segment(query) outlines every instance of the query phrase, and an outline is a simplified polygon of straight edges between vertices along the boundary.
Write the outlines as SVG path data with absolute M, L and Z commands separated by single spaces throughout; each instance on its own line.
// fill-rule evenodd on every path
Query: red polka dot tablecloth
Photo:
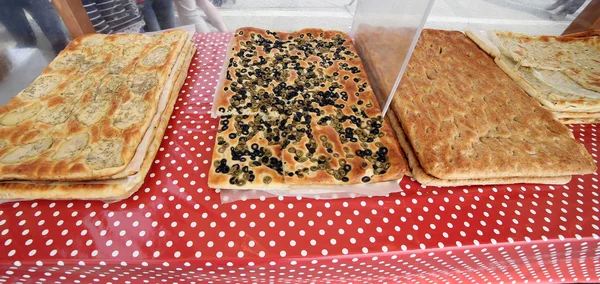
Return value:
M 212 98 L 225 55 L 229 34 L 195 34 L 195 41 L 198 48 L 157 156 L 142 188 L 129 199 L 109 204 L 83 201 L 35 201 L 0 204 L 0 283 L 186 283 L 191 282 L 224 283 L 335 283 L 339 282 L 370 283 L 424 282 L 429 283 L 600 282 L 600 259 L 598 174 L 577 176 L 566 186 L 524 185 L 441 188 L 424 187 L 407 177 L 400 183 L 402 191 L 386 197 L 358 198 L 327 200 L 287 197 L 221 203 L 218 190 L 207 187 L 207 177 L 218 120 L 210 118 Z M 576 125 L 571 127 L 575 137 L 585 145 L 596 160 L 598 153 L 598 125 Z

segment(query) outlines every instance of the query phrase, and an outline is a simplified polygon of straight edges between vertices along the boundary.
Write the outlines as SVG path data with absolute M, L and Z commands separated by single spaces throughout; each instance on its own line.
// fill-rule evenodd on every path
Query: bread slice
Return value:
M 187 70 L 196 49 L 192 45 L 191 50 L 187 56 L 175 81 L 166 107 L 155 130 L 155 134 L 150 143 L 142 164 L 138 172 L 131 177 L 113 180 L 94 182 L 53 182 L 45 183 L 41 182 L 35 183 L 18 182 L 16 183 L 4 182 L 0 183 L 0 200 L 5 201 L 31 200 L 38 199 L 48 199 L 57 200 L 61 199 L 100 200 L 109 201 L 125 199 L 134 193 L 142 186 L 146 176 L 150 169 L 163 139 L 169 121 L 180 90 L 184 83 L 187 76 Z

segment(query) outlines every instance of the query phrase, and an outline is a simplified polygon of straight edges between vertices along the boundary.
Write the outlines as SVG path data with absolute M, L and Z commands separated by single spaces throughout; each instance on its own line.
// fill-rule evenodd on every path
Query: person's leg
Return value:
M 46 0 L 20 0 L 28 5 L 25 8 L 36 22 L 44 35 L 50 42 L 55 52 L 58 53 L 64 49 L 68 42 L 66 34 L 64 32 L 60 23 L 62 21 L 52 4 Z
M 563 5 L 567 3 L 569 1 L 567 0 L 557 0 L 555 3 L 550 6 L 547 7 L 546 10 L 550 11 L 554 10 Z
M 172 0 L 154 0 L 152 6 L 154 10 L 156 17 L 161 29 L 170 29 L 175 27 L 175 19 L 174 6 Z
M 26 17 L 23 7 L 23 1 L 19 0 L 0 0 L 0 21 L 15 40 L 19 46 L 35 47 L 37 44 L 36 38 L 32 28 Z
M 181 25 L 188 25 L 192 24 L 196 26 L 196 31 L 201 32 L 208 32 L 210 31 L 206 23 L 203 18 L 202 18 L 197 6 L 195 0 L 174 0 L 174 4 L 180 19 Z
M 196 2 L 199 8 L 203 10 L 207 16 L 209 23 L 219 30 L 221 32 L 227 32 L 227 28 L 219 11 L 209 0 L 196 0 Z
M 567 14 L 573 14 L 584 4 L 586 0 L 571 0 L 570 2 L 566 4 L 563 8 Z
M 142 5 L 142 12 L 144 20 L 146 24 L 144 28 L 145 32 L 150 32 L 159 31 L 160 27 L 155 13 L 153 7 L 153 1 L 155 0 L 145 0 Z

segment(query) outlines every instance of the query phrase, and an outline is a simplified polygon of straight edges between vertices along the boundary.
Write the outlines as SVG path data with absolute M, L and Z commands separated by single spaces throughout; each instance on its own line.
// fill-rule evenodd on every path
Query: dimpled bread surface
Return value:
M 392 106 L 423 169 L 427 174 L 440 179 L 457 179 L 519 177 L 546 177 L 593 173 L 596 168 L 594 161 L 582 145 L 574 140 L 568 128 L 555 119 L 550 111 L 541 107 L 538 102 L 527 95 L 512 79 L 496 66 L 492 59 L 461 32 L 451 31 L 424 30 L 399 88 L 400 95 L 393 101 Z
M 87 180 L 107 178 L 123 170 L 135 154 L 138 145 L 148 129 L 157 109 L 158 99 L 188 36 L 185 31 L 170 31 L 155 35 L 88 35 L 73 40 L 49 65 L 36 80 L 7 104 L 0 107 L 0 180 Z

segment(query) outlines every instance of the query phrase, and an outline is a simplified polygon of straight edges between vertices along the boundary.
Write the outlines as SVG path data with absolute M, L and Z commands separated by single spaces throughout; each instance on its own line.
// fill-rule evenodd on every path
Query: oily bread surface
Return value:
M 316 117 L 311 119 L 309 132 L 312 137 L 304 136 L 299 140 L 292 141 L 283 149 L 283 156 L 285 179 L 285 183 L 298 185 L 311 184 L 355 184 L 373 182 L 377 182 L 400 179 L 408 170 L 408 165 L 401 151 L 400 146 L 387 120 L 382 121 L 373 114 L 373 118 L 362 122 L 361 127 L 357 127 L 348 120 L 342 122 L 332 113 L 333 120 L 326 123 L 319 123 L 320 119 Z M 349 137 L 350 135 L 340 135 L 335 128 L 327 124 L 340 124 L 337 129 L 352 129 L 353 135 L 364 137 L 370 133 L 367 128 L 371 129 L 373 124 L 378 124 L 377 131 L 383 135 L 373 142 L 365 142 L 363 137 L 355 141 L 342 141 L 343 137 Z M 307 123 L 301 120 L 301 124 Z
M 0 107 L 0 179 L 45 180 L 89 180 L 113 175 L 123 170 L 132 158 L 156 111 L 158 98 L 187 38 L 187 33 L 182 31 L 170 31 L 152 36 L 140 35 L 87 35 L 74 40 L 49 65 L 33 83 L 4 106 Z
M 23 200 L 46 199 L 70 199 L 93 200 L 120 200 L 128 197 L 139 189 L 142 185 L 146 175 L 152 165 L 161 143 L 180 90 L 187 76 L 187 69 L 195 52 L 195 47 L 192 47 L 192 51 L 187 56 L 181 72 L 176 77 L 167 106 L 164 111 L 156 128 L 155 134 L 150 144 L 146 155 L 138 173 L 131 180 L 123 179 L 125 181 L 104 184 L 98 183 L 84 183 L 78 184 L 74 182 L 68 182 L 59 185 L 39 184 L 11 183 L 0 183 L 0 200 L 4 201 Z
M 442 187 L 451 186 L 487 185 L 500 184 L 516 184 L 521 183 L 544 184 L 566 184 L 571 180 L 571 176 L 543 177 L 515 177 L 501 178 L 479 179 L 459 179 L 453 180 L 441 179 L 431 176 L 424 171 L 419 162 L 411 146 L 406 137 L 402 128 L 393 111 L 390 111 L 386 116 L 389 118 L 391 126 L 394 130 L 403 149 L 406 154 L 412 173 L 412 177 L 421 184 L 431 186 L 438 186 Z
M 352 67 L 358 59 L 350 38 L 344 33 L 337 31 L 327 31 L 319 29 L 303 29 L 293 33 L 276 32 L 255 28 L 245 27 L 236 30 L 233 40 L 224 83 L 216 98 L 217 115 L 246 114 L 253 114 L 264 113 L 275 116 L 283 111 L 286 105 L 291 104 L 300 98 L 295 95 L 290 94 L 292 90 L 287 89 L 289 85 L 297 87 L 292 91 L 303 92 L 301 90 L 326 91 L 326 87 L 320 85 L 332 80 L 325 79 L 326 74 L 332 77 L 333 69 L 344 63 Z M 332 57 L 337 47 L 345 47 L 349 53 L 347 57 L 342 54 L 337 57 Z M 308 71 L 309 63 L 320 63 L 314 71 Z M 366 75 L 357 72 L 354 77 L 365 79 Z M 346 84 L 341 80 L 335 80 L 344 85 L 353 83 L 351 78 Z
M 246 189 L 285 189 L 281 156 L 281 145 L 271 142 L 268 136 L 278 131 L 277 123 L 262 116 L 238 115 L 240 116 L 224 116 L 220 118 L 219 126 L 213 151 L 212 162 L 208 181 L 208 185 L 213 188 L 233 189 L 242 187 Z
M 341 32 L 306 29 L 292 33 L 274 32 L 250 28 L 243 28 L 236 31 L 225 81 L 216 101 L 218 114 L 225 115 L 232 113 L 254 115 L 259 114 L 278 123 L 277 135 L 269 143 L 281 145 L 285 184 L 348 184 L 384 181 L 400 178 L 408 169 L 395 137 L 384 120 L 364 69 L 350 38 Z M 264 70 L 269 72 L 265 78 Z
M 597 166 L 583 146 L 575 141 L 568 129 L 554 118 L 551 112 L 543 108 L 534 100 L 525 94 L 490 58 L 462 33 L 450 31 L 424 30 L 399 88 L 400 95 L 393 100 L 392 106 L 422 167 L 427 174 L 440 179 L 484 179 L 528 176 L 533 177 L 549 177 L 593 173 Z
M 163 92 L 158 99 L 158 107 L 155 116 L 152 118 L 151 123 L 139 144 L 134 155 L 127 166 L 124 170 L 112 176 L 99 178 L 100 179 L 116 179 L 126 177 L 137 173 L 142 164 L 150 143 L 152 139 L 155 135 L 156 127 L 160 121 L 161 116 L 167 106 L 170 96 L 173 91 L 178 91 L 180 87 L 179 88 L 176 84 L 179 74 L 186 71 L 191 60 L 191 56 L 195 51 L 193 44 L 191 40 L 187 40 L 171 72 L 163 90 Z

